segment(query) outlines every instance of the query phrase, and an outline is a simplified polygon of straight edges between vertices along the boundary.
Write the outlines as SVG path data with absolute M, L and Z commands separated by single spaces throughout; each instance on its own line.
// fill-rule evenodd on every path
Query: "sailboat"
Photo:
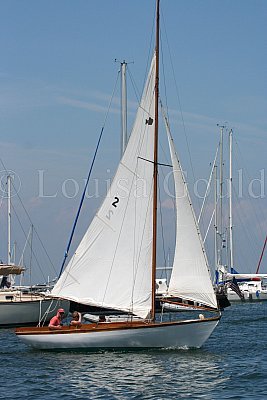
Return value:
M 232 193 L 233 179 L 232 166 L 233 130 L 230 128 L 229 135 L 229 256 L 228 265 L 222 265 L 222 251 L 225 246 L 226 238 L 224 238 L 222 226 L 223 225 L 222 200 L 223 199 L 222 186 L 223 156 L 222 157 L 223 147 L 223 131 L 225 127 L 221 125 L 220 146 L 221 155 L 220 160 L 220 199 L 221 203 L 220 208 L 220 224 L 221 232 L 219 233 L 221 249 L 218 249 L 217 244 L 217 237 L 218 233 L 217 228 L 217 220 L 215 223 L 215 263 L 217 267 L 217 287 L 226 293 L 227 297 L 230 302 L 251 301 L 258 301 L 267 300 L 267 288 L 264 282 L 267 278 L 267 274 L 260 274 L 258 273 L 260 265 L 265 249 L 267 238 L 265 240 L 256 272 L 257 273 L 241 273 L 236 270 L 234 266 L 233 226 L 233 218 Z M 215 196 L 215 208 L 216 210 L 217 196 Z M 217 213 L 215 211 L 215 218 Z
M 15 285 L 15 276 L 22 276 L 25 270 L 25 268 L 20 265 L 16 265 L 11 254 L 11 184 L 12 176 L 8 173 L 7 180 L 8 220 L 8 241 L 8 252 L 7 263 L 0 262 L 0 328 L 7 327 L 14 327 L 29 324 L 37 324 L 42 316 L 42 315 L 53 316 L 56 308 L 64 306 L 67 312 L 69 308 L 69 302 L 66 300 L 60 300 L 54 299 L 51 303 L 51 298 L 47 297 L 50 289 L 49 286 L 29 286 Z
M 157 244 L 158 146 L 159 82 L 159 0 L 157 0 L 156 25 L 156 43 L 155 50 L 139 107 L 129 140 L 107 195 L 79 245 L 52 291 L 52 296 L 90 305 L 122 311 L 128 316 L 116 322 L 102 321 L 83 324 L 79 327 L 65 326 L 58 330 L 50 330 L 46 327 L 16 328 L 16 335 L 24 342 L 35 348 L 51 350 L 64 349 L 114 349 L 129 348 L 133 349 L 152 348 L 199 348 L 208 339 L 220 320 L 220 315 L 200 234 L 187 189 L 183 175 L 169 129 L 167 133 L 175 183 L 177 215 L 177 237 L 171 282 L 169 288 L 170 295 L 198 303 L 202 310 L 210 310 L 206 315 L 194 315 L 190 318 L 174 320 L 155 314 Z M 180 196 L 181 192 L 187 195 Z

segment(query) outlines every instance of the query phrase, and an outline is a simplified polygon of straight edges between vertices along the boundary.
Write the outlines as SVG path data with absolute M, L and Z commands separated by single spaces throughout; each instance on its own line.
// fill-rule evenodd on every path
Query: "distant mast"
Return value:
M 11 175 L 8 175 L 7 178 L 7 190 L 8 208 L 8 250 L 7 264 L 10 265 L 11 263 L 11 179 L 12 179 Z
M 157 0 L 156 17 L 156 45 L 155 49 L 156 59 L 155 82 L 155 116 L 154 139 L 154 166 L 153 179 L 154 183 L 153 188 L 153 232 L 152 255 L 152 298 L 151 319 L 155 321 L 155 300 L 156 278 L 156 272 L 157 250 L 157 202 L 158 180 L 158 109 L 159 87 L 159 0 Z
M 220 209 L 220 220 L 219 224 L 220 228 L 220 252 L 219 259 L 220 265 L 223 265 L 223 259 L 222 261 L 223 251 L 223 132 L 224 126 L 220 126 L 220 161 L 219 182 L 219 189 Z
M 233 133 L 232 128 L 229 133 L 229 219 L 230 239 L 230 272 L 232 273 L 234 267 L 233 252 L 233 227 L 232 206 L 232 157 L 232 145 Z
M 121 138 L 120 142 L 121 148 L 121 157 L 122 157 L 126 148 L 128 142 L 127 121 L 127 66 L 129 63 L 124 60 L 121 62 L 117 59 L 113 60 L 117 63 L 120 63 L 120 68 L 119 72 L 121 76 Z M 134 62 L 129 62 L 132 63 Z
M 224 237 L 223 228 L 223 165 L 224 167 L 223 158 L 223 138 L 224 130 L 225 126 L 217 124 L 217 125 L 220 129 L 220 153 L 219 174 L 219 197 L 216 201 L 220 201 L 219 210 L 219 212 L 217 218 L 217 228 L 218 226 L 217 234 L 220 238 L 218 244 L 218 239 L 217 237 L 218 255 L 217 263 L 218 261 L 218 266 L 222 266 L 223 264 L 223 250 L 225 241 Z
M 121 157 L 124 153 L 125 149 L 127 145 L 128 138 L 127 137 L 127 89 L 126 72 L 127 64 L 125 60 L 121 63 Z
M 217 192 L 217 166 L 215 163 L 214 168 L 214 230 L 215 228 L 214 237 L 214 256 L 215 262 L 214 260 L 215 266 L 215 268 L 218 272 L 218 243 L 217 239 L 218 231 L 217 212 L 218 190 Z

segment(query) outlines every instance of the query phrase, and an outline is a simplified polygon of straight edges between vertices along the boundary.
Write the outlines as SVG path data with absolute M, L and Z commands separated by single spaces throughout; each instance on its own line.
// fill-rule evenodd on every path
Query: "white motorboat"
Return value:
M 227 297 L 230 302 L 235 301 L 262 301 L 267 300 L 267 285 L 263 282 L 265 282 L 267 278 L 267 274 L 226 274 L 226 279 L 230 279 L 234 277 L 237 281 L 238 287 L 242 296 L 238 295 L 237 291 L 232 289 L 231 287 L 227 287 Z M 238 279 L 244 280 L 238 283 Z

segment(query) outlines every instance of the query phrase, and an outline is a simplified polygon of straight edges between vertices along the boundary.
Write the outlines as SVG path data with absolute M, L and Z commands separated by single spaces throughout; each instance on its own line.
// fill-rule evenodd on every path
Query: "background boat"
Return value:
M 7 263 L 0 263 L 0 327 L 17 327 L 15 326 L 38 324 L 42 316 L 46 315 L 46 322 L 55 314 L 57 307 L 63 307 L 68 313 L 69 307 L 69 302 L 65 300 L 64 301 L 52 299 L 48 297 L 51 290 L 55 282 L 53 282 L 42 285 L 22 285 L 22 279 L 26 269 L 24 266 L 16 265 L 11 243 L 12 238 L 11 233 L 11 198 L 12 176 L 7 172 L 7 215 L 8 219 L 7 234 Z M 19 280 L 20 283 L 15 282 Z

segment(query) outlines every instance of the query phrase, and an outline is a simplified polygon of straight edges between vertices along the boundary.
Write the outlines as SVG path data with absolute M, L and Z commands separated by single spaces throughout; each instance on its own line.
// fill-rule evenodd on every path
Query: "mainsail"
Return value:
M 155 55 L 151 64 L 149 73 L 128 145 L 121 160 L 110 189 L 102 205 L 94 218 L 71 260 L 52 291 L 53 295 L 68 299 L 85 304 L 122 310 L 133 313 L 143 318 L 147 316 L 151 308 L 152 220 L 153 165 L 155 89 Z
M 217 308 L 217 303 L 209 272 L 207 260 L 201 238 L 197 223 L 185 180 L 175 149 L 168 124 L 166 123 L 167 132 L 173 169 L 175 187 L 176 201 L 176 241 L 174 258 L 172 271 L 169 286 L 169 295 L 174 296 L 204 304 L 213 308 Z

